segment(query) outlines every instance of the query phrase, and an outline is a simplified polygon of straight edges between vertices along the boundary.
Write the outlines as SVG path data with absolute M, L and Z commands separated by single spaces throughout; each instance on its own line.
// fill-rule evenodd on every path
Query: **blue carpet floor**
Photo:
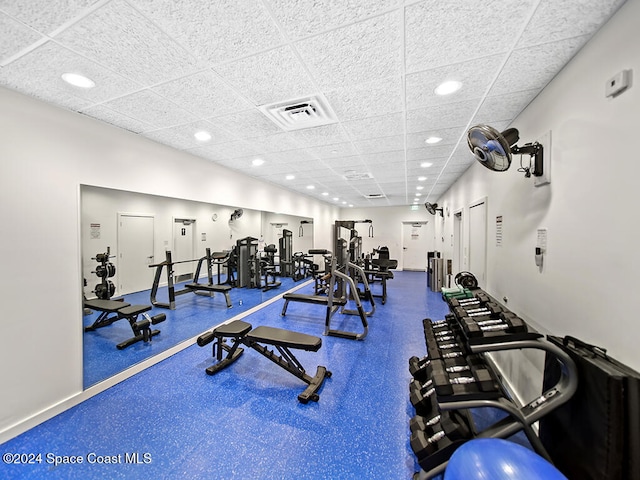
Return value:
M 333 371 L 320 392 L 320 402 L 303 405 L 296 398 L 306 385 L 249 348 L 235 364 L 211 377 L 203 370 L 212 364 L 211 347 L 191 346 L 154 366 L 80 404 L 2 445 L 2 453 L 41 454 L 40 461 L 30 465 L 0 465 L 0 478 L 41 479 L 92 479 L 96 478 L 157 479 L 409 479 L 418 468 L 410 448 L 408 423 L 414 412 L 409 400 L 408 357 L 426 354 L 422 318 L 443 318 L 448 309 L 440 296 L 428 290 L 426 273 L 397 271 L 396 278 L 388 283 L 389 297 L 385 306 L 379 303 L 370 321 L 369 335 L 363 342 L 323 336 L 323 346 L 317 353 L 294 351 L 311 376 L 319 364 Z M 244 319 L 254 326 L 267 325 L 322 336 L 324 321 L 324 307 L 299 303 L 290 305 L 286 317 L 281 317 L 282 299 Z M 200 304 L 213 299 L 193 297 L 193 312 L 200 311 L 199 330 L 220 322 L 213 319 L 224 307 Z M 336 314 L 331 328 L 360 331 L 359 317 Z M 55 456 L 80 459 L 83 463 L 55 465 Z M 178 308 L 172 321 L 183 321 Z M 311 294 L 309 285 L 300 291 Z

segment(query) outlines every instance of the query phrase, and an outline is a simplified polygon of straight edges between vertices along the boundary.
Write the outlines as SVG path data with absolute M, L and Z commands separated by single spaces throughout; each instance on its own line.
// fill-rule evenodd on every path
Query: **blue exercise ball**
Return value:
M 567 480 L 565 476 L 561 473 L 549 462 L 531 450 L 518 444 L 502 439 L 489 438 L 470 440 L 458 448 L 451 457 L 445 471 L 444 480 Z

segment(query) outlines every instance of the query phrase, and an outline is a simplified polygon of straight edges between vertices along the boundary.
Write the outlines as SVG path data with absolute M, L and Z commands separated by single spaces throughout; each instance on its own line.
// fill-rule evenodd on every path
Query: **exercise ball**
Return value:
M 552 464 L 531 450 L 518 444 L 502 439 L 487 438 L 470 440 L 458 448 L 451 457 L 445 471 L 444 480 L 568 480 Z

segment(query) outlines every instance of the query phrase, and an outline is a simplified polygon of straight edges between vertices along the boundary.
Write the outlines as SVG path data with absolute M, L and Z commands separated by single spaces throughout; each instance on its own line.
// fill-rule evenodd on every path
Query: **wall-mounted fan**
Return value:
M 426 201 L 425 206 L 428 212 L 432 215 L 436 215 L 436 212 L 440 212 L 440 216 L 443 217 L 443 210 L 442 208 L 438 208 L 438 204 L 436 203 L 433 204 Z
M 493 171 L 506 171 L 511 166 L 512 154 L 529 155 L 530 161 L 528 166 L 523 166 L 521 161 L 520 171 L 525 173 L 525 177 L 543 175 L 543 147 L 539 142 L 528 143 L 520 147 L 515 145 L 519 139 L 518 129 L 510 128 L 501 133 L 487 125 L 477 125 L 470 128 L 467 135 L 467 143 L 475 158 L 485 167 Z
M 243 215 L 243 209 L 240 208 L 235 210 L 234 211 L 231 215 L 230 220 L 230 222 L 232 222 L 239 218 Z

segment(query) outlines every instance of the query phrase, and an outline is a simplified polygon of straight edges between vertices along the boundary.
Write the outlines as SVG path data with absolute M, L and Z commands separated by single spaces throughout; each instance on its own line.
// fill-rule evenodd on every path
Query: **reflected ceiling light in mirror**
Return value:
M 433 92 L 442 96 L 451 94 L 457 91 L 462 87 L 462 83 L 458 81 L 453 80 L 449 81 L 446 81 L 439 85 Z
M 257 158 L 253 160 L 252 163 L 253 166 L 260 166 L 264 164 L 266 162 L 263 159 Z
M 291 180 L 295 179 L 295 175 L 291 174 L 289 174 L 285 176 L 286 181 L 287 180 Z
M 61 75 L 61 78 L 67 83 L 73 86 L 81 88 L 88 89 L 95 87 L 95 82 L 87 77 L 83 75 L 75 73 L 68 72 Z
M 334 202 L 335 201 L 338 201 L 339 199 L 339 197 L 333 197 Z
M 427 180 L 427 177 L 425 176 L 420 176 L 419 178 L 418 176 L 418 181 L 422 182 Z
M 327 192 L 322 192 L 322 196 L 327 196 L 330 194 Z
M 307 185 L 306 188 L 310 190 L 316 189 L 315 188 L 315 186 L 313 185 Z
M 426 144 L 434 144 L 438 143 L 443 140 L 442 139 L 441 137 L 431 136 L 433 137 L 428 137 L 425 141 Z
M 428 168 L 432 166 L 434 164 L 431 162 L 423 162 L 419 165 L 423 168 Z
M 417 186 L 416 189 L 418 190 L 422 190 L 425 188 L 422 186 Z
M 204 142 L 211 140 L 211 134 L 208 132 L 203 130 L 195 133 L 194 136 L 197 141 Z

